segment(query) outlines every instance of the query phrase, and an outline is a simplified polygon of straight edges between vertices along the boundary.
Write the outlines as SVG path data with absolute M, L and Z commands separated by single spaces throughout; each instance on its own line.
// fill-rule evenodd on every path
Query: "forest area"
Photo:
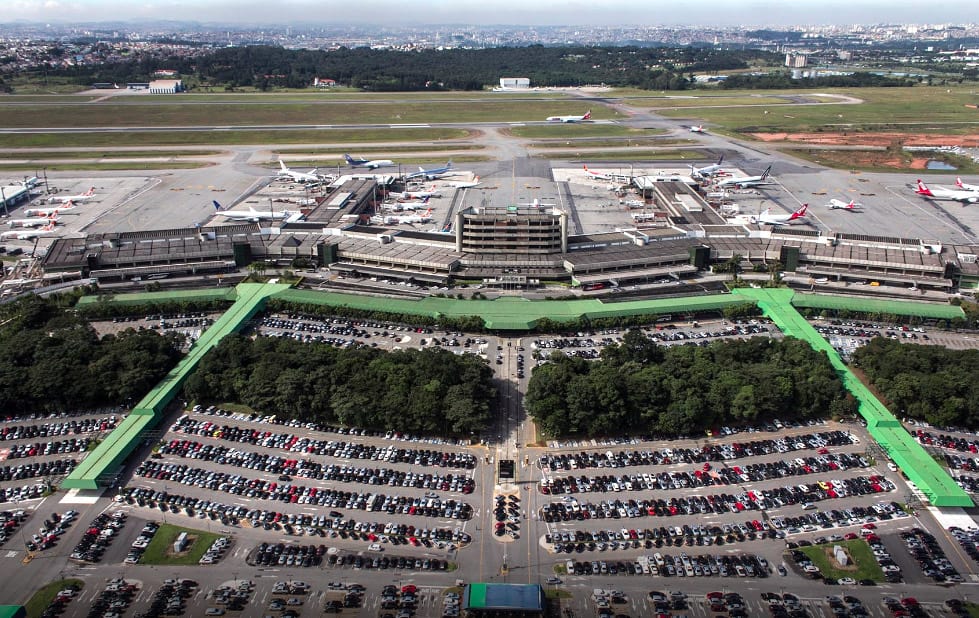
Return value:
M 852 363 L 863 371 L 876 389 L 883 395 L 891 412 L 900 417 L 911 417 L 941 427 L 964 427 L 971 430 L 979 429 L 979 382 L 976 377 L 979 366 L 979 350 L 955 350 L 938 346 L 906 344 L 880 336 L 853 352 Z
M 0 407 L 8 414 L 80 410 L 105 406 L 124 405 L 143 397 L 175 366 L 181 357 L 182 338 L 174 334 L 162 335 L 152 330 L 129 330 L 100 339 L 93 328 L 81 317 L 64 309 L 55 301 L 32 296 L 4 307 L 0 321 Z
M 77 83 L 147 81 L 157 69 L 177 70 L 186 81 L 218 88 L 309 88 L 315 77 L 334 79 L 339 85 L 369 91 L 477 90 L 498 85 L 501 76 L 528 77 L 533 87 L 554 87 L 602 84 L 660 90 L 681 90 L 690 86 L 689 76 L 696 72 L 713 72 L 747 68 L 748 61 L 775 58 L 772 54 L 758 50 L 717 50 L 712 48 L 578 47 L 546 47 L 538 46 L 402 51 L 361 48 L 331 50 L 295 50 L 272 46 L 251 46 L 224 48 L 193 57 L 145 58 L 127 62 L 93 66 L 81 66 L 48 73 L 71 78 Z
M 202 404 L 240 403 L 262 413 L 326 425 L 344 425 L 429 435 L 468 437 L 483 430 L 491 420 L 490 404 L 495 396 L 491 370 L 483 360 L 472 355 L 457 355 L 441 349 L 408 349 L 386 352 L 367 347 L 339 349 L 327 344 L 297 342 L 289 338 L 228 336 L 205 357 L 185 385 L 186 398 Z
M 556 354 L 533 372 L 525 402 L 528 411 L 548 437 L 617 435 L 625 432 L 670 437 L 701 434 L 707 429 L 725 425 L 741 425 L 778 417 L 800 419 L 850 415 L 856 412 L 855 401 L 848 395 L 827 358 L 800 340 L 759 338 L 731 341 L 716 341 L 707 346 L 660 347 L 636 329 L 626 333 L 621 344 L 605 347 L 598 362 Z

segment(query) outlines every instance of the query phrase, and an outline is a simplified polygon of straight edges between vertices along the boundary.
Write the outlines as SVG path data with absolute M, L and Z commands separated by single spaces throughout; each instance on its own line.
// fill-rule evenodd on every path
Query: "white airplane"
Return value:
M 968 184 L 962 182 L 961 178 L 957 177 L 955 185 L 960 189 L 970 191 L 979 192 L 979 185 Z
M 718 173 L 722 170 L 722 163 L 725 155 L 721 155 L 717 163 L 700 168 L 697 168 L 692 165 L 690 167 L 693 176 L 708 177 Z
M 93 185 L 86 193 L 72 196 L 52 196 L 47 199 L 48 204 L 58 202 L 64 203 L 69 202 L 78 202 L 88 200 L 94 197 L 94 192 L 95 188 Z
M 586 173 L 599 180 L 604 180 L 620 182 L 632 182 L 632 176 L 621 174 L 597 172 L 589 169 L 586 164 L 583 167 Z
M 757 215 L 739 215 L 735 217 L 736 220 L 752 224 L 769 225 L 776 225 L 787 224 L 792 221 L 804 218 L 807 212 L 808 204 L 804 204 L 801 208 L 790 214 L 786 215 L 774 215 L 770 214 L 770 208 Z
M 415 211 L 424 208 L 431 208 L 428 206 L 429 198 L 422 198 L 424 199 L 411 201 L 407 200 L 398 200 L 394 203 L 386 203 L 382 204 L 382 208 L 386 210 L 401 211 Z
M 288 178 L 296 182 L 304 183 L 307 182 L 318 182 L 322 179 L 316 174 L 317 169 L 315 168 L 307 173 L 295 171 L 288 168 L 280 157 L 279 161 L 280 165 L 280 169 L 277 175 L 277 178 Z
M 57 209 L 54 214 L 46 216 L 36 217 L 21 219 L 13 219 L 8 221 L 8 226 L 13 227 L 32 228 L 44 226 L 53 223 L 57 223 Z
M 964 203 L 962 204 L 979 202 L 979 192 L 967 190 L 954 190 L 937 187 L 933 189 L 924 184 L 922 180 L 918 179 L 916 193 L 921 196 L 937 200 L 952 200 Z
M 700 133 L 706 133 L 706 132 L 703 127 L 703 125 L 699 125 L 695 126 L 691 126 L 689 130 L 691 131 L 689 132 Z
M 861 208 L 862 208 L 862 204 L 855 203 L 854 199 L 847 203 L 837 199 L 831 199 L 827 206 L 831 209 L 839 209 L 851 211 L 856 211 Z
M 548 208 L 558 206 L 554 203 L 542 203 L 538 198 L 534 198 L 533 202 L 527 203 L 519 203 L 518 206 L 528 207 L 532 207 L 538 210 L 543 207 Z
M 426 180 L 435 180 L 451 172 L 452 168 L 452 161 L 450 160 L 442 167 L 429 169 L 427 170 L 420 166 L 418 172 L 414 172 L 406 175 L 405 179 L 409 180 L 417 178 L 422 178 Z
M 451 183 L 451 187 L 458 189 L 472 188 L 481 185 L 480 181 L 479 176 L 475 176 L 473 182 L 457 182 Z
M 772 166 L 770 165 L 761 175 L 737 178 L 728 178 L 719 182 L 717 186 L 718 188 L 731 186 L 735 186 L 741 188 L 746 188 L 768 184 L 768 177 Z
M 578 116 L 574 115 L 560 116 L 555 116 L 547 117 L 545 121 L 550 122 L 573 123 L 587 121 L 591 120 L 591 109 L 583 115 Z
M 383 219 L 383 223 L 387 225 L 396 224 L 406 224 L 427 223 L 432 221 L 431 213 L 432 209 L 430 208 L 421 214 L 417 214 L 397 216 L 398 215 L 386 216 Z
M 376 169 L 379 167 L 388 167 L 396 165 L 392 160 L 383 159 L 375 160 L 370 160 L 362 158 L 356 159 L 352 158 L 349 154 L 345 154 L 344 157 L 347 163 L 352 167 L 365 167 L 369 169 Z
M 46 217 L 76 209 L 73 202 L 70 201 L 62 205 L 51 207 L 33 208 L 25 210 L 25 215 L 32 217 Z
M 302 213 L 291 212 L 287 210 L 270 211 L 258 211 L 250 207 L 247 211 L 241 211 L 221 210 L 221 205 L 216 201 L 212 202 L 218 214 L 233 221 L 248 221 L 257 222 L 263 220 L 283 220 L 287 222 L 295 222 L 302 218 Z
M 437 190 L 436 185 L 432 185 L 431 189 L 427 191 L 406 191 L 399 193 L 395 192 L 388 195 L 400 201 L 417 200 L 424 200 L 433 197 L 441 197 Z
M 45 226 L 39 229 L 18 231 L 10 231 L 0 234 L 0 239 L 5 239 L 27 240 L 42 236 L 49 234 L 55 230 L 55 222 L 52 220 Z

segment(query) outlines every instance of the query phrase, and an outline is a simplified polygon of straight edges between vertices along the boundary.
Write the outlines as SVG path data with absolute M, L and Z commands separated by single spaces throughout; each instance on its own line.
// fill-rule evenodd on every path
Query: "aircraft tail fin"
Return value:
M 808 208 L 808 204 L 804 204 L 801 208 L 791 214 L 789 221 L 805 217 Z
M 770 173 L 772 167 L 770 164 L 762 174 L 761 177 L 762 181 L 763 180 L 767 179 Z
M 591 117 L 591 110 L 589 110 L 583 115 L 582 119 L 585 120 L 589 120 Z
M 920 178 L 917 181 L 917 191 L 916 191 L 919 195 L 928 196 L 930 197 L 934 195 L 930 189 L 925 184 Z
M 212 200 L 212 203 L 216 211 L 220 211 L 222 207 L 221 206 L 216 200 Z
M 721 154 L 719 158 L 717 164 L 718 166 L 722 165 L 724 158 L 724 154 Z
M 289 171 L 285 164 L 283 160 L 279 157 L 280 169 L 283 172 Z
M 93 186 L 83 195 L 87 196 L 91 196 L 94 195 L 95 189 L 95 187 Z
M 960 177 L 957 177 L 956 180 L 955 185 L 960 188 L 964 188 L 963 184 Z

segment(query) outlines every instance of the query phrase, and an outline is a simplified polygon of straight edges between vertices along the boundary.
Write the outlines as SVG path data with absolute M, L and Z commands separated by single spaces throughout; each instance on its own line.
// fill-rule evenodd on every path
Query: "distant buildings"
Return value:
M 521 77 L 500 77 L 500 84 L 499 88 L 502 90 L 527 89 L 530 87 L 530 83 L 529 78 Z
M 149 82 L 148 89 L 151 94 L 174 94 L 178 92 L 182 92 L 184 88 L 181 80 L 177 79 L 167 79 L 165 80 L 154 80 Z
M 796 68 L 803 68 L 807 66 L 807 55 L 793 52 L 786 53 L 785 62 L 785 67 Z
M 319 88 L 331 88 L 336 86 L 336 81 L 332 79 L 326 78 L 315 77 L 313 81 L 313 86 Z

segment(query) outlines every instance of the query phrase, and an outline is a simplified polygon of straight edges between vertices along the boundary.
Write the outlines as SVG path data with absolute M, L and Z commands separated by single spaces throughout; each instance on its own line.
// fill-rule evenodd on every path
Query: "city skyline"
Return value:
M 883 24 L 925 24 L 966 23 L 974 21 L 974 4 L 959 0 L 932 5 L 907 0 L 847 2 L 840 0 L 821 2 L 803 0 L 790 4 L 760 0 L 714 1 L 710 5 L 669 3 L 660 1 L 618 0 L 611 2 L 572 0 L 540 0 L 533 3 L 499 0 L 489 3 L 466 0 L 417 0 L 406 11 L 404 3 L 391 0 L 363 0 L 357 3 L 319 2 L 312 0 L 286 0 L 282 2 L 211 0 L 196 3 L 172 1 L 133 3 L 116 0 L 13 0 L 5 9 L 4 22 L 25 21 L 58 24 L 69 22 L 93 23 L 106 22 L 174 21 L 250 25 L 376 24 L 380 26 L 401 25 L 561 26 L 672 25 L 715 27 L 745 26 Z

